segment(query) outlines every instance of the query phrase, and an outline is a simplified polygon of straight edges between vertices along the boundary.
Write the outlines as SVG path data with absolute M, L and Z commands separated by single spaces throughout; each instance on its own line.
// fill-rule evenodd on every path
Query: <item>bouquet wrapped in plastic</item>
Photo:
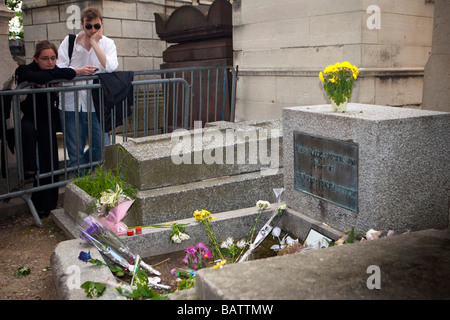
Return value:
M 109 230 L 105 226 L 101 221 L 101 219 L 93 216 L 80 216 L 77 222 L 77 226 L 80 231 L 80 238 L 86 241 L 97 248 L 103 255 L 113 262 L 127 269 L 132 268 L 133 264 L 138 258 L 130 249 L 116 234 Z M 144 269 L 150 272 L 152 274 L 158 275 L 162 274 L 143 261 L 139 259 L 139 266 Z M 159 278 L 154 281 L 148 281 L 156 287 L 161 288 L 167 288 L 167 286 L 157 284 Z
M 134 200 L 129 200 L 118 204 L 118 205 L 110 209 L 108 214 L 106 217 L 100 218 L 101 223 L 109 230 L 113 232 L 117 235 L 126 235 L 128 228 L 124 222 L 122 222 L 126 215 L 129 208 L 133 204 Z
M 115 188 L 109 189 L 102 192 L 100 199 L 98 199 L 99 216 L 102 223 L 107 229 L 113 232 L 118 235 L 127 235 L 127 226 L 122 221 L 125 217 L 129 209 L 134 201 L 130 197 L 125 194 L 123 190 L 120 186 L 116 184 Z

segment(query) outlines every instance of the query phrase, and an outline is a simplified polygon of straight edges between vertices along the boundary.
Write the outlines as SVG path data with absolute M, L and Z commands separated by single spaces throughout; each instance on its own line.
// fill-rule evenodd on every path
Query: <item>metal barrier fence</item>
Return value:
M 93 92 L 99 92 L 98 106 L 100 126 L 104 133 L 106 123 L 104 115 L 105 102 L 103 97 L 104 91 L 100 83 L 92 83 L 98 76 L 78 77 L 59 86 L 52 86 L 51 82 L 44 88 L 39 88 L 30 83 L 23 84 L 14 90 L 0 91 L 0 143 L 1 152 L 0 201 L 6 201 L 10 198 L 21 197 L 25 200 L 38 226 L 42 225 L 37 211 L 33 202 L 32 195 L 45 190 L 61 187 L 68 183 L 73 175 L 82 173 L 104 162 L 104 146 L 119 140 L 126 141 L 129 136 L 133 138 L 170 132 L 178 128 L 192 129 L 195 121 L 209 122 L 223 120 L 234 121 L 235 90 L 237 78 L 235 70 L 230 67 L 197 67 L 193 68 L 141 71 L 134 72 L 133 89 L 133 102 L 129 104 L 126 98 L 121 106 L 113 108 L 111 116 L 111 131 L 101 135 L 101 158 L 95 161 L 92 151 L 92 120 L 95 115 L 91 110 Z M 24 150 L 23 129 L 23 121 L 19 102 L 26 96 L 31 96 L 35 115 L 33 121 L 34 129 L 38 130 L 39 123 L 35 111 L 44 112 L 49 124 L 43 134 L 50 145 L 58 144 L 57 155 L 51 149 L 47 157 L 50 167 L 45 170 L 39 167 L 40 152 L 39 141 L 36 150 L 31 152 L 31 157 L 36 159 L 37 173 L 29 178 L 23 161 L 29 161 L 30 150 Z M 65 120 L 65 93 L 77 93 L 83 91 L 87 92 L 87 104 L 88 141 L 86 145 L 77 139 L 76 143 L 78 148 L 86 149 L 88 160 L 84 164 L 78 155 L 75 164 L 69 165 L 66 136 L 67 124 Z M 36 106 L 36 97 L 45 94 L 49 102 L 51 94 L 57 94 L 62 105 L 61 118 L 61 133 L 53 142 L 51 115 L 53 106 L 49 103 L 45 106 Z M 116 126 L 116 113 L 126 114 L 127 108 L 131 110 L 131 114 L 125 118 L 120 126 Z M 81 114 L 76 110 L 75 115 L 76 129 Z M 73 94 L 74 105 L 79 105 L 78 94 Z M 8 119 L 13 125 L 14 129 L 9 129 L 7 123 Z

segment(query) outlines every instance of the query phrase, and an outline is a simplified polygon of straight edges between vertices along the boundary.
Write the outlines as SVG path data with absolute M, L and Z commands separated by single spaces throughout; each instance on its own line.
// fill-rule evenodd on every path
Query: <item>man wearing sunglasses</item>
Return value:
M 114 71 L 118 68 L 118 63 L 116 47 L 114 41 L 103 35 L 103 18 L 99 10 L 89 7 L 83 10 L 81 14 L 81 30 L 76 36 L 73 47 L 72 56 L 69 58 L 69 36 L 65 37 L 60 46 L 58 52 L 58 67 L 73 67 L 78 76 L 88 76 L 97 73 L 109 73 Z M 92 160 L 93 162 L 101 160 L 102 136 L 103 134 L 97 116 L 92 99 L 92 94 L 86 90 L 82 90 L 78 92 L 78 102 L 75 98 L 73 92 L 66 92 L 60 99 L 61 118 L 63 120 L 63 128 L 65 135 L 69 159 L 68 167 L 71 167 L 88 163 Z M 89 138 L 89 124 L 91 124 L 92 134 L 88 150 L 85 151 L 85 146 L 84 142 Z M 75 110 L 78 110 L 78 118 L 79 122 L 78 131 L 75 125 L 75 119 L 76 115 Z M 76 83 L 85 84 L 87 81 L 80 81 Z

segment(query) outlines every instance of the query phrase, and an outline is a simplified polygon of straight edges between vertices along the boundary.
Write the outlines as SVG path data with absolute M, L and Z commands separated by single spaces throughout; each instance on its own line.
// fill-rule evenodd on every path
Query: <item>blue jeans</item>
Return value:
M 68 167 L 73 167 L 79 164 L 81 165 L 101 160 L 102 156 L 102 138 L 103 134 L 97 117 L 95 112 L 91 112 L 91 124 L 92 122 L 91 130 L 92 138 L 89 142 L 89 148 L 85 150 L 86 142 L 89 138 L 89 127 L 88 123 L 89 112 L 78 112 L 78 138 L 77 135 L 75 111 L 65 111 L 65 129 L 64 133 L 66 141 L 68 155 L 69 157 Z M 79 174 L 86 174 L 89 168 L 82 170 Z M 63 121 L 63 112 L 61 111 L 61 121 Z

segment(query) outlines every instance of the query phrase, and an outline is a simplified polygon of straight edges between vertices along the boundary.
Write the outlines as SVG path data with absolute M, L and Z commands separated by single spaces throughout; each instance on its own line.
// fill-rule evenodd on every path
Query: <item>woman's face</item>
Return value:
M 34 62 L 38 63 L 40 69 L 52 69 L 55 67 L 57 58 L 56 59 L 56 54 L 53 49 L 45 49 L 43 50 L 42 50 L 38 58 L 34 58 Z

